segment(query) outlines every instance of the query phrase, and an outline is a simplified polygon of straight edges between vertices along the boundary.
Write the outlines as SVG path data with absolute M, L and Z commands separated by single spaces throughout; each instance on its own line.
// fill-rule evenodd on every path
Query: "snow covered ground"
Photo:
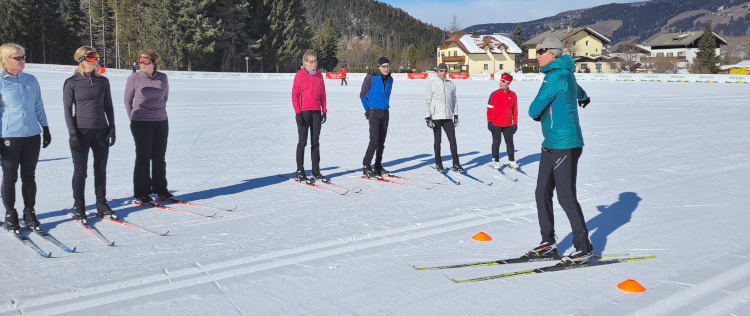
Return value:
M 118 130 L 117 144 L 111 149 L 108 170 L 108 194 L 119 217 L 170 235 L 161 237 L 92 218 L 93 225 L 117 245 L 106 247 L 60 211 L 73 203 L 70 185 L 72 170 L 61 101 L 64 74 L 38 73 L 54 141 L 42 151 L 37 170 L 38 198 L 36 208 L 43 227 L 78 253 L 66 253 L 34 235 L 29 237 L 54 256 L 44 260 L 8 235 L 0 238 L 6 255 L 0 258 L 0 315 L 467 315 L 667 314 L 750 315 L 750 260 L 747 233 L 750 228 L 747 179 L 750 175 L 750 112 L 746 109 L 750 91 L 746 85 L 726 84 L 580 81 L 594 101 L 580 112 L 586 146 L 579 164 L 578 192 L 596 252 L 658 256 L 654 260 L 456 285 L 445 277 L 470 278 L 544 266 L 540 263 L 425 271 L 417 271 L 408 265 L 428 266 L 517 257 L 540 242 L 534 198 L 535 181 L 542 138 L 540 126 L 525 114 L 541 82 L 514 82 L 511 87 L 519 95 L 519 130 L 515 137 L 517 160 L 528 175 L 513 183 L 489 168 L 491 138 L 485 123 L 486 102 L 497 81 L 457 81 L 461 121 L 457 133 L 461 163 L 475 177 L 495 183 L 491 187 L 454 175 L 462 185 L 447 183 L 424 189 L 363 180 L 341 172 L 360 168 L 367 142 L 367 125 L 358 96 L 361 80 L 350 80 L 350 86 L 340 86 L 337 80 L 327 80 L 329 115 L 321 136 L 322 171 L 340 186 L 362 188 L 362 192 L 338 195 L 290 182 L 277 174 L 292 175 L 295 169 L 296 128 L 290 102 L 291 80 L 170 80 L 168 172 L 169 188 L 180 198 L 206 205 L 237 209 L 208 218 L 122 204 L 131 189 L 134 146 L 122 100 L 125 77 L 111 77 Z M 432 132 L 424 125 L 423 92 L 426 81 L 401 79 L 394 84 L 390 126 L 384 154 L 385 168 L 405 177 L 440 182 L 444 179 L 428 167 L 432 162 Z M 563 211 L 556 205 L 558 243 L 567 252 L 572 249 L 570 228 Z M 642 294 L 623 293 L 615 285 L 634 278 L 648 289 Z M 93 175 L 90 171 L 87 200 L 93 213 Z M 494 240 L 480 243 L 470 237 L 484 231 Z M 450 160 L 446 138 L 442 151 L 447 165 Z M 213 213 L 207 210 L 174 206 L 184 210 Z

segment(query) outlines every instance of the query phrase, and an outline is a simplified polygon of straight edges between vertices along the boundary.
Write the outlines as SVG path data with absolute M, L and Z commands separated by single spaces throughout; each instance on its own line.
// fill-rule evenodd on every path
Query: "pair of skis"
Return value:
M 477 182 L 486 185 L 490 186 L 493 185 L 493 182 L 486 182 L 475 177 L 471 175 L 464 171 L 465 172 L 460 172 L 456 171 L 459 175 L 463 177 Z M 430 166 L 431 168 L 441 174 L 453 183 L 459 186 L 460 182 L 461 181 L 457 181 L 451 177 L 447 174 L 448 169 L 439 170 L 434 166 Z
M 468 279 L 456 279 L 448 277 L 451 281 L 457 283 L 464 283 L 520 276 L 560 271 L 620 263 L 626 262 L 639 261 L 656 258 L 652 255 L 648 256 L 619 258 L 602 260 L 604 258 L 621 257 L 629 255 L 627 254 L 605 254 L 601 255 L 595 255 L 593 261 L 582 264 L 564 264 L 563 262 L 553 265 L 539 268 L 523 270 L 507 273 Z M 487 261 L 440 266 L 424 267 L 417 267 L 412 265 L 413 268 L 419 270 L 428 270 L 447 269 L 478 266 L 484 266 L 510 264 L 533 262 L 558 261 L 563 258 L 559 256 L 547 256 L 549 257 L 529 258 L 517 258 Z
M 356 193 L 360 193 L 362 189 L 352 188 L 347 188 L 331 183 L 328 181 L 315 181 L 311 180 L 305 181 L 298 181 L 297 179 L 293 178 L 280 174 L 277 175 L 281 177 L 293 182 L 301 184 L 318 189 L 324 191 L 340 195 L 345 195 L 350 192 Z
M 21 233 L 19 229 L 14 231 L 8 231 L 17 239 L 30 249 L 38 254 L 42 257 L 47 258 L 51 258 L 51 252 L 46 252 L 43 250 L 35 243 L 26 236 Z M 75 252 L 75 247 L 71 249 L 63 244 L 54 237 L 45 231 L 29 228 L 33 232 L 61 249 L 62 250 L 69 253 Z
M 137 201 L 133 200 L 129 200 L 124 202 L 126 204 L 130 204 L 145 207 L 155 208 L 179 213 L 194 215 L 209 218 L 213 217 L 220 211 L 234 211 L 231 209 L 227 209 L 210 206 L 195 204 L 174 198 L 169 198 L 163 199 L 156 200 L 146 203 L 141 203 Z M 156 201 L 160 201 L 197 208 L 208 209 L 214 210 L 214 213 L 209 215 L 205 214 L 181 209 L 177 209 L 167 206 L 161 204 Z M 126 196 L 130 197 L 134 196 L 131 194 L 126 194 Z

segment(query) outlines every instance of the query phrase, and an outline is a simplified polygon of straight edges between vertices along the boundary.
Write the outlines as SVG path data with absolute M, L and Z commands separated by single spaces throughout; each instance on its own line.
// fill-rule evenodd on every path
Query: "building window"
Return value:
M 484 70 L 488 70 L 488 64 L 484 64 Z
M 679 52 L 678 51 L 677 56 L 685 56 L 684 53 L 685 52 Z
M 499 66 L 499 70 L 503 70 L 503 66 L 505 65 L 501 64 Z
M 597 70 L 601 70 L 602 68 L 602 63 L 596 63 L 595 65 Z
M 660 52 L 656 54 L 656 57 L 664 57 L 664 53 Z
M 585 46 L 589 46 L 589 41 L 587 41 L 589 40 L 585 41 Z
M 598 48 L 597 49 L 596 47 L 595 52 L 598 52 Z
M 667 53 L 667 57 L 673 57 L 673 53 L 672 52 L 668 52 L 670 53 Z
M 576 46 L 574 45 L 576 45 L 576 41 L 572 41 L 572 45 Z
M 582 64 L 581 65 L 581 69 L 583 70 L 588 69 L 588 64 L 584 63 Z

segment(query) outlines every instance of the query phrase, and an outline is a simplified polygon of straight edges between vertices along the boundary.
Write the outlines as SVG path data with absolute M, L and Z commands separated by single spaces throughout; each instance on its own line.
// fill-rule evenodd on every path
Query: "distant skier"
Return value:
M 94 182 L 97 212 L 103 217 L 116 218 L 115 214 L 107 203 L 106 186 L 106 170 L 108 159 L 109 147 L 114 145 L 116 137 L 115 130 L 115 120 L 109 80 L 99 73 L 99 56 L 93 47 L 82 46 L 76 50 L 74 57 L 78 64 L 74 74 L 64 82 L 63 95 L 64 115 L 69 134 L 69 144 L 74 167 L 72 186 L 74 202 L 74 215 L 77 220 L 85 222 L 86 218 L 84 193 L 87 174 L 87 166 L 89 150 L 93 153 Z
M 18 179 L 18 171 L 20 166 L 22 184 L 21 191 L 24 202 L 23 217 L 25 223 L 32 229 L 39 229 L 40 224 L 36 217 L 34 209 L 35 205 L 37 188 L 35 180 L 35 173 L 40 151 L 40 144 L 44 149 L 51 143 L 51 137 L 41 95 L 41 91 L 39 83 L 35 77 L 22 71 L 25 67 L 26 61 L 25 49 L 17 44 L 7 43 L 0 46 L 0 101 L 3 109 L 0 113 L 0 161 L 2 165 L 2 186 L 1 191 L 3 204 L 6 210 L 5 219 L 5 228 L 10 231 L 18 231 L 20 227 L 17 212 L 15 208 L 16 196 L 16 183 Z M 44 134 L 40 140 L 40 133 Z
M 389 102 L 393 83 L 393 79 L 390 74 L 390 62 L 386 57 L 382 57 L 378 60 L 379 68 L 375 73 L 368 73 L 363 82 L 360 94 L 360 98 L 365 111 L 365 117 L 369 123 L 369 143 L 363 161 L 363 176 L 369 178 L 375 178 L 382 179 L 384 174 L 387 176 L 391 174 L 382 167 L 382 158 L 389 120 Z M 374 169 L 370 166 L 374 154 L 375 158 Z
M 499 170 L 502 166 L 499 161 L 499 149 L 503 136 L 505 139 L 508 158 L 510 167 L 517 169 L 519 166 L 515 161 L 513 136 L 517 130 L 518 116 L 517 97 L 515 93 L 508 88 L 513 79 L 510 74 L 505 73 L 501 75 L 499 83 L 500 88 L 492 93 L 488 101 L 487 112 L 487 126 L 492 135 L 493 142 L 491 148 L 492 159 L 495 168 Z
M 296 174 L 297 181 L 304 182 L 308 180 L 304 167 L 304 153 L 307 142 L 308 133 L 310 133 L 311 152 L 312 164 L 312 176 L 315 181 L 326 181 L 325 177 L 321 174 L 320 169 L 319 138 L 321 130 L 322 124 L 326 122 L 327 111 L 326 102 L 326 94 L 324 80 L 322 74 L 316 70 L 318 61 L 316 56 L 313 52 L 309 51 L 304 54 L 302 59 L 304 66 L 295 76 L 292 89 L 292 103 L 296 119 L 298 134 L 298 140 L 296 154 L 297 169 Z
M 425 105 L 425 118 L 427 126 L 433 130 L 434 142 L 435 167 L 440 173 L 444 171 L 441 154 L 441 140 L 442 130 L 444 129 L 450 144 L 450 149 L 452 157 L 453 170 L 461 173 L 465 173 L 464 168 L 460 165 L 455 134 L 455 129 L 458 125 L 458 112 L 456 92 L 456 86 L 454 82 L 447 78 L 448 68 L 445 63 L 440 63 L 437 68 L 437 78 L 427 84 L 424 97 Z
M 535 120 L 541 122 L 544 139 L 542 146 L 536 189 L 535 193 L 542 243 L 523 256 L 530 257 L 557 255 L 557 247 L 555 239 L 553 204 L 553 190 L 557 193 L 559 203 L 565 212 L 571 224 L 575 251 L 562 258 L 564 264 L 580 264 L 588 262 L 592 259 L 593 249 L 589 239 L 589 234 L 581 208 L 576 196 L 576 182 L 578 163 L 584 144 L 576 104 L 584 108 L 590 101 L 585 91 L 578 85 L 574 76 L 575 64 L 570 55 L 563 55 L 563 45 L 559 39 L 550 37 L 542 40 L 537 46 L 536 57 L 542 71 L 545 75 L 543 83 L 535 99 L 529 107 L 529 115 Z
M 132 71 L 134 74 L 137 70 L 137 63 L 135 62 L 133 62 L 131 66 Z
M 143 204 L 150 203 L 154 199 L 150 196 L 153 192 L 158 200 L 168 200 L 175 196 L 169 192 L 166 174 L 166 163 L 165 159 L 169 132 L 169 123 L 166 108 L 169 95 L 169 84 L 167 75 L 158 71 L 159 54 L 150 48 L 138 52 L 138 62 L 141 71 L 131 74 L 126 81 L 124 96 L 125 109 L 130 120 L 130 128 L 135 144 L 135 150 L 136 154 L 133 175 L 134 198 L 136 202 Z
M 347 80 L 346 82 L 346 77 L 347 73 L 345 68 L 342 68 L 341 74 L 341 78 L 342 80 L 341 85 L 348 85 Z

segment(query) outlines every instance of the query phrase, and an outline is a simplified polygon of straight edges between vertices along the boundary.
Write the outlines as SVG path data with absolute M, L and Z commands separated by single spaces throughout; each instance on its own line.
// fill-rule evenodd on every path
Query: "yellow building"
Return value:
M 494 34 L 492 35 L 456 35 L 445 40 L 437 50 L 437 63 L 446 63 L 451 72 L 472 73 L 481 73 L 492 74 L 498 72 L 515 72 L 515 55 L 522 53 L 521 49 L 510 39 L 501 35 Z
M 551 30 L 538 35 L 522 44 L 524 46 L 528 47 L 528 59 L 524 60 L 524 63 L 536 65 L 536 45 L 543 39 L 549 37 L 556 37 L 563 43 L 564 49 L 564 54 L 568 54 L 575 59 L 577 57 L 598 56 L 603 54 L 604 45 L 612 44 L 610 40 L 592 29 L 587 27 L 569 28 L 558 30 Z
M 583 56 L 575 58 L 576 72 L 587 73 L 618 73 L 622 71 L 622 59 L 615 56 Z

